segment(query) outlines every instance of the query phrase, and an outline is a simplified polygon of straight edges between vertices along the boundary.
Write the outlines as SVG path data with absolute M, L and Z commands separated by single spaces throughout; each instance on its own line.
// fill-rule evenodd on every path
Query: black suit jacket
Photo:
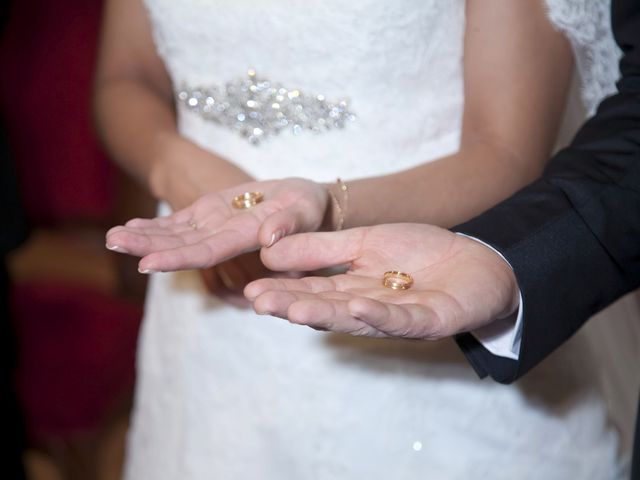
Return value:
M 479 238 L 499 250 L 513 267 L 523 298 L 523 326 L 519 361 L 493 356 L 469 334 L 460 335 L 457 340 L 471 364 L 481 376 L 489 375 L 499 382 L 508 383 L 523 375 L 568 338 L 591 316 L 626 293 L 640 287 L 640 0 L 612 0 L 612 16 L 614 34 L 623 54 L 620 65 L 622 77 L 617 85 L 618 93 L 602 102 L 596 114 L 580 129 L 572 143 L 553 158 L 541 179 L 482 215 L 456 228 L 460 232 Z M 640 478 L 640 449 L 637 431 L 634 462 L 635 474 Z

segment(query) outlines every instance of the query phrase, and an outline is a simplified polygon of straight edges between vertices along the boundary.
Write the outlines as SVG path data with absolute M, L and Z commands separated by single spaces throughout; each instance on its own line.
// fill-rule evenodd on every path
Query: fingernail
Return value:
M 117 245 L 112 245 L 106 244 L 106 248 L 112 251 L 116 251 L 115 252 L 128 254 L 129 252 L 125 249 Z
M 283 232 L 279 230 L 279 231 L 272 233 L 271 239 L 268 245 L 267 244 L 267 248 L 270 247 L 282 238 L 283 234 Z
M 157 270 L 147 269 L 142 269 L 138 268 L 138 272 L 142 274 L 149 274 L 158 273 L 158 271 Z
M 275 240 L 275 236 L 276 236 L 275 232 L 273 233 L 272 233 L 270 241 L 266 246 L 267 248 L 272 246 L 274 244 Z

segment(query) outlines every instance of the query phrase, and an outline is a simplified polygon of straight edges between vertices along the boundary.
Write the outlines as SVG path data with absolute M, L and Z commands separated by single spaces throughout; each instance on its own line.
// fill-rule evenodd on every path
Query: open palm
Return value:
M 308 325 L 314 328 L 367 336 L 435 339 L 474 329 L 506 316 L 516 308 L 518 299 L 515 278 L 509 266 L 495 252 L 475 241 L 429 225 L 395 224 L 348 230 L 342 232 L 301 234 L 284 239 L 272 247 L 262 249 L 262 260 L 270 269 L 306 271 L 338 265 L 348 265 L 347 273 L 326 277 L 309 277 L 298 279 L 261 279 L 248 284 L 244 294 L 253 301 L 256 312 L 286 318 L 295 323 Z M 411 275 L 415 283 L 407 290 L 392 290 L 382 284 L 383 273 L 391 270 L 400 270 Z
M 150 219 L 134 219 L 107 232 L 107 247 L 115 251 L 143 257 L 138 266 L 142 272 L 167 271 L 208 267 L 263 246 L 272 244 L 280 238 L 296 232 L 316 231 L 321 225 L 327 207 L 327 192 L 321 185 L 305 179 L 292 178 L 288 179 L 245 183 L 232 188 L 204 195 L 190 206 L 169 216 Z M 264 201 L 246 209 L 237 209 L 231 206 L 233 198 L 245 192 L 261 192 L 264 196 Z

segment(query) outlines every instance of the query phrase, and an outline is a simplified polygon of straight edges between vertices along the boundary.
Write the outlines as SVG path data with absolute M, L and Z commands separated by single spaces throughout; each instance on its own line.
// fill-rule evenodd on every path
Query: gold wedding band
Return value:
M 232 206 L 237 209 L 246 209 L 250 208 L 263 201 L 264 197 L 263 192 L 246 192 L 242 194 L 234 197 L 231 203 Z
M 413 278 L 409 274 L 399 271 L 388 271 L 384 273 L 382 282 L 385 287 L 395 290 L 405 290 L 410 289 L 413 284 Z

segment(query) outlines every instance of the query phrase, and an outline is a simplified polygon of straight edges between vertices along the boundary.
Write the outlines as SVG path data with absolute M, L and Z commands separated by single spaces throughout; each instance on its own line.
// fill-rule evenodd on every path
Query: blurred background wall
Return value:
M 96 479 L 119 478 L 134 376 L 135 345 L 144 297 L 144 279 L 136 273 L 136 260 L 115 255 L 104 248 L 104 233 L 109 227 L 135 216 L 149 216 L 153 211 L 153 201 L 109 162 L 96 140 L 92 128 L 90 100 L 102 2 L 98 0 L 25 0 L 4 2 L 0 14 L 0 154 L 2 163 L 0 193 L 2 305 L 2 418 L 12 428 L 4 429 L 11 448 L 3 454 L 5 470 L 13 464 L 11 478 L 22 478 L 15 461 L 21 449 L 28 479 Z

